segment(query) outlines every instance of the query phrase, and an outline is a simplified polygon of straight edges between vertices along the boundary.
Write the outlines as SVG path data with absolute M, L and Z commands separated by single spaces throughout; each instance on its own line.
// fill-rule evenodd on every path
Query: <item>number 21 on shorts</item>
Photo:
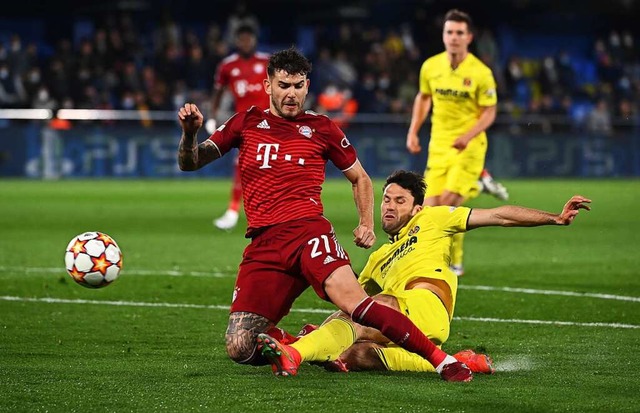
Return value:
M 308 241 L 308 245 L 312 246 L 310 256 L 312 259 L 320 256 L 324 254 L 329 255 L 334 255 L 339 258 L 344 259 L 348 259 L 348 258 L 341 245 L 337 241 L 335 235 L 330 237 L 325 234 L 323 234 L 318 237 L 313 238 Z

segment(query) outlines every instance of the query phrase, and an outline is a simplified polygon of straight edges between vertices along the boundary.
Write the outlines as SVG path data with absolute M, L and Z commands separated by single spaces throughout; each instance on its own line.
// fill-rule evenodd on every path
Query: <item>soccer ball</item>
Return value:
M 122 265 L 122 254 L 120 249 L 113 238 L 106 234 L 99 232 L 85 232 L 73 238 L 67 246 L 65 254 L 65 263 L 67 271 L 74 281 L 83 286 L 89 288 L 101 288 L 107 286 L 118 278 Z

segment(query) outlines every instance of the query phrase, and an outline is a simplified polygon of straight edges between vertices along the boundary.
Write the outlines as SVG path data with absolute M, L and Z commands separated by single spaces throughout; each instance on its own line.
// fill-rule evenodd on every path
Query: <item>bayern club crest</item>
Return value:
M 312 129 L 308 126 L 300 126 L 298 130 L 299 133 L 308 138 L 311 138 L 312 136 Z

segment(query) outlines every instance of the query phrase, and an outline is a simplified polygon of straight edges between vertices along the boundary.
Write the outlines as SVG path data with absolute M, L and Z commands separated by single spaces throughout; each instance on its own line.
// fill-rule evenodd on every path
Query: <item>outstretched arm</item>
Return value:
M 359 217 L 359 224 L 353 232 L 354 236 L 354 243 L 358 246 L 364 248 L 370 248 L 375 242 L 376 238 L 374 230 L 373 215 L 373 205 L 374 199 L 373 188 L 371 180 L 359 161 L 356 161 L 353 167 L 343 173 L 352 184 L 355 202 Z
M 406 146 L 409 152 L 413 154 L 417 154 L 421 152 L 421 147 L 418 134 L 420 129 L 425 121 L 431 107 L 432 100 L 432 96 L 418 92 L 414 100 L 412 111 L 411 121 L 406 140 Z
M 511 226 L 528 227 L 546 225 L 570 225 L 581 209 L 590 210 L 590 207 L 585 203 L 590 203 L 591 200 L 579 195 L 575 195 L 565 204 L 561 214 L 555 214 L 545 211 L 510 205 L 489 209 L 473 209 L 469 217 L 467 228 L 469 230 L 476 228 L 487 226 L 502 226 L 506 227 Z
M 220 157 L 220 153 L 212 141 L 207 140 L 199 144 L 197 142 L 197 133 L 203 123 L 203 116 L 195 104 L 188 103 L 179 109 L 178 118 L 182 129 L 182 133 L 178 151 L 178 163 L 181 170 L 186 171 L 191 171 L 199 169 L 205 165 Z

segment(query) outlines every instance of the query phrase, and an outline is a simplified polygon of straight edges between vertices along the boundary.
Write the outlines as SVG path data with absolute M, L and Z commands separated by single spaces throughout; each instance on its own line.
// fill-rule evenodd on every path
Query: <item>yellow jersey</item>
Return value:
M 448 284 L 452 295 L 452 316 L 457 292 L 457 277 L 449 268 L 451 258 L 450 253 L 452 237 L 455 233 L 466 231 L 468 218 L 472 209 L 465 207 L 435 206 L 437 207 L 425 207 L 408 222 L 397 235 L 391 238 L 389 243 L 382 246 L 371 254 L 358 279 L 367 292 L 371 294 L 380 292 L 391 293 L 404 291 L 409 283 L 419 278 L 429 278 L 442 280 Z
M 423 63 L 420 73 L 420 93 L 432 96 L 432 106 L 430 151 L 445 152 L 450 149 L 455 139 L 469 130 L 477 121 L 480 114 L 480 108 L 497 105 L 496 84 L 491 70 L 470 52 L 456 69 L 452 69 L 446 51 L 428 59 Z M 483 141 L 486 148 L 486 134 L 483 132 L 470 141 L 469 150 Z

